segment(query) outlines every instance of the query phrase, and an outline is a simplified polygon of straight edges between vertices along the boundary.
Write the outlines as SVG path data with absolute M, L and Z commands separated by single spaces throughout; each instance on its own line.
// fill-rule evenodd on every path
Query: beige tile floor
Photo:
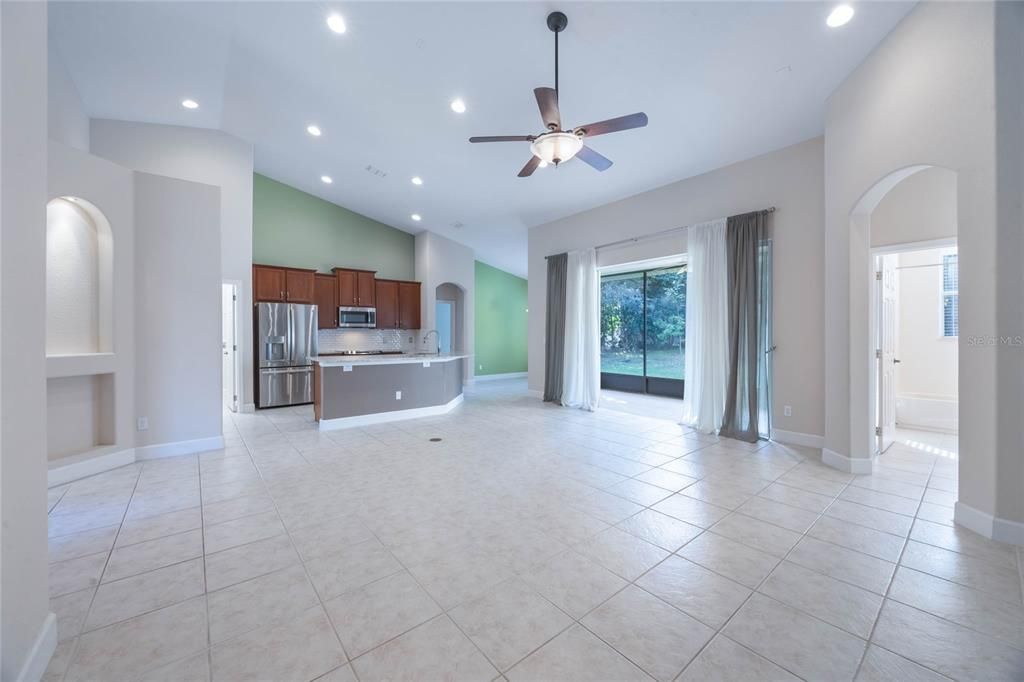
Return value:
M 952 450 L 907 436 L 885 455 L 872 476 L 853 477 L 822 466 L 813 452 L 766 442 L 755 446 L 697 435 L 669 420 L 605 409 L 593 414 L 543 405 L 518 381 L 478 386 L 457 411 L 443 417 L 320 434 L 305 407 L 225 417 L 225 450 L 129 466 L 50 491 L 51 608 L 58 614 L 60 643 L 45 679 L 86 680 L 548 680 L 1019 680 L 1024 678 L 1024 614 L 1019 552 L 952 526 L 957 464 Z

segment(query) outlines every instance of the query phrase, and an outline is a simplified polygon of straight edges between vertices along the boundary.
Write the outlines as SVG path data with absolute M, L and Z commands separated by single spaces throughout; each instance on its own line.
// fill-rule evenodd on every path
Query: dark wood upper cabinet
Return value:
M 318 308 L 318 329 L 337 329 L 338 321 L 337 288 L 337 283 L 335 275 L 315 274 L 315 291 L 314 302 Z
M 286 300 L 286 269 L 259 265 L 253 265 L 253 280 L 254 302 L 282 302 Z
M 310 271 L 293 269 L 286 269 L 285 276 L 286 285 L 285 289 L 287 302 L 311 304 L 315 302 L 315 283 L 314 271 Z
M 357 274 L 355 271 L 335 268 L 333 271 L 336 277 L 337 285 L 337 298 L 339 306 L 358 306 L 357 281 Z
M 368 271 L 356 271 L 356 297 L 358 306 L 369 307 L 374 307 L 376 298 L 375 293 L 375 273 Z
M 371 271 L 342 268 L 334 268 L 332 271 L 337 278 L 338 306 L 373 307 L 376 299 L 375 290 L 375 273 Z
M 375 285 L 376 315 L 377 329 L 396 329 L 399 325 L 399 282 L 392 280 L 376 280 Z
M 421 325 L 421 314 L 420 310 L 421 300 L 421 286 L 419 282 L 399 282 L 399 329 L 419 329 Z

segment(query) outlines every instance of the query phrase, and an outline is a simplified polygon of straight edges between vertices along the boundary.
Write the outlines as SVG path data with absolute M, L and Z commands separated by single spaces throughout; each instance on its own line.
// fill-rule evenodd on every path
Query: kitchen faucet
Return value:
M 436 329 L 432 329 L 425 333 L 422 338 L 421 343 L 426 344 L 428 337 L 432 334 L 436 335 L 437 343 L 437 354 L 441 354 L 439 333 Z

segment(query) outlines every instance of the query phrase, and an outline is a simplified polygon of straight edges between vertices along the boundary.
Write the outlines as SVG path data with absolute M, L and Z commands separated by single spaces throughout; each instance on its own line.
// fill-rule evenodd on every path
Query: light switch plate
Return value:
M 397 400 L 401 400 L 402 398 L 402 392 L 400 391 L 396 391 L 395 395 L 395 399 Z
M 148 417 L 139 417 L 137 420 L 137 431 L 143 431 L 148 430 Z

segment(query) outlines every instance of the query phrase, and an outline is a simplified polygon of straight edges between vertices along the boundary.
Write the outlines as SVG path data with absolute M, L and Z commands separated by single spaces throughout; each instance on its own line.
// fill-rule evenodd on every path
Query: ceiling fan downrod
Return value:
M 559 40 L 558 42 L 559 33 L 566 28 L 568 22 L 567 17 L 564 13 L 556 11 L 548 15 L 547 20 L 547 26 L 555 35 L 555 92 L 557 97 L 559 90 Z M 550 130 L 555 129 L 549 125 Z

